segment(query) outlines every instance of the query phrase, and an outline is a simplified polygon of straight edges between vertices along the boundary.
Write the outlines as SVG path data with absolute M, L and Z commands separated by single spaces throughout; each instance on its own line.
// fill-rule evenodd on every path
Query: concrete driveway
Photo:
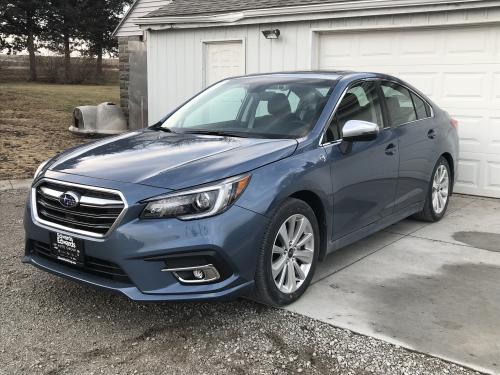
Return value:
M 428 224 L 410 220 L 405 220 L 371 237 L 331 255 L 319 268 L 313 284 L 302 299 L 288 308 L 292 311 L 318 319 L 331 324 L 455 362 L 485 372 L 500 373 L 500 200 L 458 196 L 453 196 L 447 216 L 440 223 Z

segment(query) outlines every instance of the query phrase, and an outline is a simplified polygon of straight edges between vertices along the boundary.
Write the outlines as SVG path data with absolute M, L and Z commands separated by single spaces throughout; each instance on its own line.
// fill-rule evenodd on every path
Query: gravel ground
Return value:
M 22 213 L 26 191 L 0 192 L 0 290 L 0 373 L 11 374 L 140 374 L 144 373 L 169 374 L 283 374 L 470 374 L 474 372 L 438 359 L 412 352 L 375 339 L 362 336 L 281 310 L 268 308 L 248 301 L 240 300 L 230 303 L 178 304 L 138 304 L 130 302 L 123 297 L 88 288 L 37 270 L 20 262 L 23 248 Z

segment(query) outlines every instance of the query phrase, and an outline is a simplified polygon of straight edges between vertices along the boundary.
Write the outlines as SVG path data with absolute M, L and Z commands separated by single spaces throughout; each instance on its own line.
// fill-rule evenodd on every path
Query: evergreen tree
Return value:
M 82 19 L 82 37 L 88 44 L 88 48 L 89 54 L 96 57 L 96 78 L 100 81 L 103 75 L 102 59 L 105 53 L 116 54 L 118 45 L 116 38 L 112 38 L 112 33 L 118 25 L 123 14 L 124 7 L 132 3 L 132 0 L 83 0 L 85 4 L 84 7 L 85 10 Z
M 46 23 L 46 18 L 47 2 L 43 0 L 0 0 L 0 35 L 2 35 L 3 44 L 8 48 L 10 52 L 19 52 L 27 50 L 29 54 L 30 68 L 30 78 L 33 82 L 37 80 L 36 60 L 37 42 L 42 34 Z
M 71 78 L 71 54 L 81 33 L 81 17 L 83 10 L 83 0 L 48 0 L 47 4 L 49 11 L 47 15 L 47 26 L 44 37 L 47 43 L 47 48 L 64 55 L 65 81 L 69 82 Z

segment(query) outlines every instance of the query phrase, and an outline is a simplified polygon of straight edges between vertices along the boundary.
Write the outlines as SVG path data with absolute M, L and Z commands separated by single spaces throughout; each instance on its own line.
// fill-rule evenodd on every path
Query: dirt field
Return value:
M 86 86 L 64 85 L 30 84 L 21 84 L 17 83 L 9 84 L 0 83 L 0 180 L 30 178 L 40 162 L 67 148 L 92 140 L 92 138 L 73 135 L 68 130 L 72 120 L 72 112 L 75 107 L 81 105 L 93 105 L 108 101 L 119 103 L 119 86 Z

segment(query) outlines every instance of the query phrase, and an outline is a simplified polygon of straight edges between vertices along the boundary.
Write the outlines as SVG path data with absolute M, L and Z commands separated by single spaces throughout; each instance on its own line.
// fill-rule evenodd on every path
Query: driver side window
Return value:
M 342 130 L 345 124 L 351 120 L 358 120 L 370 122 L 377 124 L 383 129 L 383 122 L 382 111 L 377 86 L 375 81 L 366 81 L 355 85 L 348 90 L 344 96 L 328 129 L 325 135 L 325 143 L 331 142 L 342 138 Z

